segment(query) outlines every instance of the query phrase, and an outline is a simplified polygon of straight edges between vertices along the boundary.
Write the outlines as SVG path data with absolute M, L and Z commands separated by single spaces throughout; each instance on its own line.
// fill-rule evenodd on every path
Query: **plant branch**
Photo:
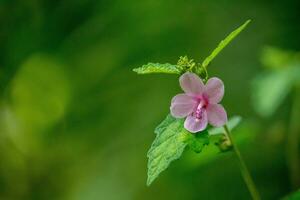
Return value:
M 227 126 L 225 124 L 224 127 L 226 137 L 230 140 L 234 151 L 238 159 L 238 161 L 241 173 L 244 180 L 253 199 L 255 200 L 259 200 L 261 199 L 257 189 L 252 178 L 248 169 L 242 157 L 238 148 L 232 139 L 231 134 Z

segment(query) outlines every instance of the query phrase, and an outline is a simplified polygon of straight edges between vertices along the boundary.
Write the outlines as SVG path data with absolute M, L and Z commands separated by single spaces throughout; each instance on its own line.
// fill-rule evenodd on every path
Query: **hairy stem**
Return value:
M 287 151 L 287 162 L 289 170 L 289 173 L 292 189 L 297 189 L 300 185 L 300 171 L 299 144 L 299 140 L 300 128 L 299 124 L 300 110 L 300 95 L 299 90 L 298 92 L 296 87 L 295 91 L 291 110 L 290 122 L 289 127 L 289 132 L 287 136 L 286 153 Z
M 246 184 L 251 195 L 254 200 L 259 200 L 261 199 L 257 189 L 252 178 L 248 169 L 242 157 L 238 148 L 232 139 L 231 134 L 227 126 L 225 124 L 224 128 L 226 137 L 229 139 L 232 145 L 233 150 L 237 156 L 238 162 L 242 176 Z

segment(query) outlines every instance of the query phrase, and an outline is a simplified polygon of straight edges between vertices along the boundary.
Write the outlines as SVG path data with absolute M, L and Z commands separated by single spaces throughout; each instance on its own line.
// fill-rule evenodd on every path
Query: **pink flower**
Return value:
M 218 78 L 214 77 L 209 79 L 205 86 L 201 79 L 194 73 L 187 72 L 181 76 L 179 80 L 181 87 L 185 93 L 179 94 L 172 98 L 170 110 L 173 117 L 178 118 L 186 118 L 184 124 L 185 129 L 193 133 L 195 133 L 204 130 L 207 126 L 208 123 L 216 127 L 223 126 L 227 121 L 227 115 L 222 105 L 218 104 L 222 99 L 224 94 L 224 85 L 222 81 Z

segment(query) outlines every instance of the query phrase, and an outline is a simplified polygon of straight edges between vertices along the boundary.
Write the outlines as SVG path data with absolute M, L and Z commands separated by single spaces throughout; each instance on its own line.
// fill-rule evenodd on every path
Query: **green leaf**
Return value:
M 208 132 L 209 131 L 205 130 L 201 132 L 196 134 L 188 134 L 185 141 L 192 150 L 197 153 L 200 153 L 204 147 L 205 146 L 209 144 L 209 141 Z
M 252 90 L 252 100 L 254 108 L 260 115 L 267 117 L 274 113 L 279 106 L 280 106 L 287 95 L 291 90 L 294 85 L 300 82 L 300 65 L 293 65 L 295 66 L 290 66 L 283 69 L 268 72 L 264 73 L 259 76 L 253 81 Z
M 227 127 L 228 127 L 230 131 L 232 130 L 241 122 L 242 118 L 239 116 L 234 116 L 230 118 L 227 123 Z M 216 128 L 212 128 L 208 130 L 209 135 L 213 135 L 222 134 L 224 133 L 224 128 L 222 127 L 218 127 Z
M 181 155 L 185 148 L 187 144 L 183 141 L 185 141 L 185 137 L 189 134 L 183 127 L 183 120 L 174 118 L 169 114 L 164 121 L 155 129 L 156 137 L 147 155 L 148 159 L 148 175 L 147 184 L 148 186 L 157 178 L 159 174 L 167 168 L 172 161 L 178 159 Z
M 141 67 L 133 69 L 133 71 L 139 74 L 143 74 L 158 73 L 176 74 L 180 74 L 182 71 L 180 67 L 176 65 L 174 65 L 167 63 L 163 64 L 157 63 L 149 63 L 145 65 L 144 65 Z
M 225 47 L 239 34 L 242 30 L 246 28 L 246 27 L 250 22 L 252 20 L 247 20 L 245 23 L 235 30 L 228 35 L 225 39 L 220 42 L 216 49 L 214 49 L 212 53 L 203 61 L 202 66 L 206 68 L 210 63 L 223 49 Z

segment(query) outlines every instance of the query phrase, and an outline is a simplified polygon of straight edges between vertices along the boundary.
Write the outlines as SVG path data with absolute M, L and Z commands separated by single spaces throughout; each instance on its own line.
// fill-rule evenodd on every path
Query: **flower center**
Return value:
M 196 98 L 196 99 L 198 102 L 198 104 L 193 113 L 193 116 L 197 117 L 195 118 L 199 120 L 203 118 L 203 114 L 208 104 L 208 102 L 207 98 L 203 95 Z
M 195 117 L 200 120 L 202 118 L 203 114 L 206 104 L 204 100 L 200 100 L 200 101 L 194 113 Z

